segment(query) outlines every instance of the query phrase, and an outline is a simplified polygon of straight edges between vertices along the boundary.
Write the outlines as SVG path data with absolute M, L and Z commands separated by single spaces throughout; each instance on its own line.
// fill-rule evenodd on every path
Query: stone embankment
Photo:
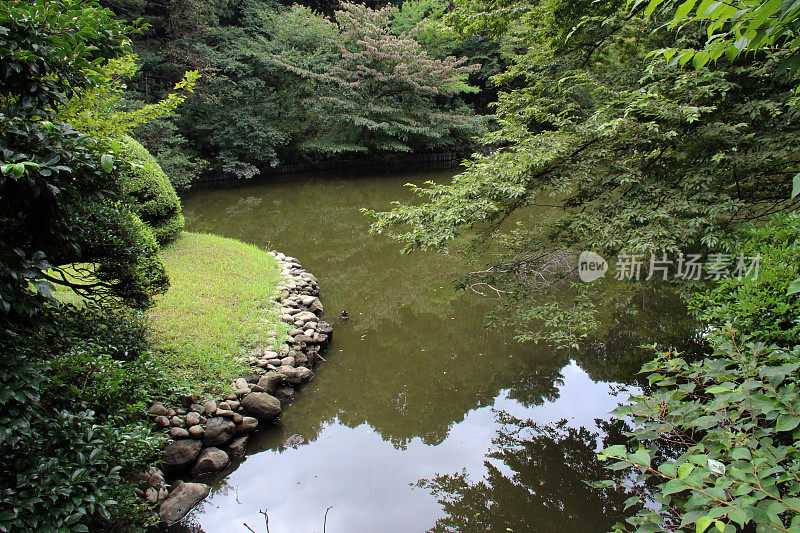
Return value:
M 323 312 L 317 279 L 302 268 L 297 259 L 272 251 L 279 264 L 282 280 L 278 287 L 274 310 L 289 327 L 288 336 L 279 340 L 277 332 L 270 331 L 262 345 L 256 347 L 246 359 L 250 366 L 250 372 L 232 382 L 230 392 L 219 398 L 201 400 L 194 397 L 182 397 L 176 406 L 154 403 L 149 410 L 155 424 L 169 436 L 170 440 L 163 450 L 163 465 L 165 473 L 177 476 L 202 477 L 224 470 L 231 462 L 244 456 L 249 435 L 254 431 L 274 423 L 281 413 L 281 401 L 293 395 L 296 387 L 313 377 L 313 369 L 330 343 L 333 327 L 319 318 Z M 161 502 L 159 512 L 162 521 L 168 525 L 180 520 L 200 501 L 208 495 L 210 488 L 202 483 L 185 483 L 178 480 L 168 492 L 163 471 L 153 468 L 132 481 L 140 483 L 145 498 L 152 504 Z

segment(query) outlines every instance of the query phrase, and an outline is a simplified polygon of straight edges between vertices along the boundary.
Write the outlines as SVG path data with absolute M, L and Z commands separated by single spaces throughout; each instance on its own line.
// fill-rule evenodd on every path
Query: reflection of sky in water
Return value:
M 516 417 L 549 424 L 566 418 L 570 427 L 594 427 L 595 418 L 609 419 L 608 413 L 628 394 L 612 395 L 612 385 L 594 382 L 573 361 L 562 370 L 564 381 L 557 401 L 529 408 L 507 397 L 505 390 L 496 398 L 493 405 L 468 412 L 464 420 L 452 427 L 446 439 L 438 446 L 427 446 L 418 438 L 412 439 L 405 450 L 396 449 L 364 424 L 351 429 L 338 423 L 326 424 L 314 442 L 281 453 L 269 450 L 247 457 L 247 468 L 240 468 L 227 477 L 227 487 L 212 495 L 203 505 L 210 513 L 196 516 L 206 533 L 245 531 L 244 521 L 257 532 L 264 531 L 264 521 L 258 510 L 268 508 L 271 533 L 321 531 L 326 507 L 333 506 L 328 515 L 327 531 L 332 533 L 357 531 L 420 532 L 430 528 L 442 514 L 440 505 L 426 489 L 411 486 L 421 479 L 465 469 L 474 480 L 485 474 L 484 457 L 490 450 L 499 425 L 495 419 L 494 410 L 502 410 Z M 503 465 L 494 462 L 503 471 Z

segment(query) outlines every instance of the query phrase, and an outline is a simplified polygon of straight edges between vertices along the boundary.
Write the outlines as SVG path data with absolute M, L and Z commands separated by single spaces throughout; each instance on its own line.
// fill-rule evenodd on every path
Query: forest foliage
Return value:
M 576 348 L 598 324 L 605 307 L 612 306 L 620 289 L 609 283 L 582 284 L 574 281 L 578 251 L 591 250 L 606 257 L 633 256 L 675 259 L 686 253 L 752 254 L 763 262 L 758 274 L 699 284 L 684 283 L 680 290 L 707 326 L 712 355 L 700 361 L 688 361 L 667 346 L 644 369 L 651 387 L 614 412 L 621 422 L 628 421 L 627 441 L 604 449 L 613 478 L 594 485 L 603 490 L 633 489 L 626 504 L 629 516 L 614 527 L 615 531 L 797 531 L 800 526 L 800 488 L 797 481 L 800 400 L 796 380 L 798 363 L 797 228 L 798 123 L 795 94 L 798 83 L 794 69 L 798 5 L 794 2 L 567 2 L 559 0 L 503 2 L 463 0 L 446 19 L 458 32 L 485 32 L 503 41 L 512 64 L 492 80 L 500 87 L 494 120 L 498 127 L 483 137 L 483 148 L 450 183 L 412 186 L 421 201 L 396 205 L 391 211 L 374 213 L 373 231 L 390 233 L 406 245 L 406 250 L 463 247 L 466 238 L 478 255 L 493 250 L 488 267 L 465 277 L 462 287 L 480 286 L 499 298 L 507 321 L 512 321 L 523 339 L 547 340 Z M 554 218 L 509 226 L 508 217 L 538 204 L 559 208 Z M 544 295 L 558 290 L 558 302 Z
M 189 0 L 162 5 L 111 1 L 104 2 L 121 16 L 131 20 L 140 18 L 150 26 L 133 40 L 142 68 L 129 85 L 130 106 L 144 105 L 164 96 L 186 71 L 203 73 L 195 92 L 177 114 L 137 130 L 136 135 L 170 173 L 176 183 L 191 181 L 202 171 L 223 172 L 246 179 L 278 164 L 407 152 L 467 151 L 474 145 L 473 138 L 485 130 L 485 102 L 475 95 L 501 60 L 496 44 L 488 39 L 474 39 L 465 47 L 454 36 L 434 42 L 431 32 L 417 32 L 423 11 L 412 1 L 408 16 L 404 8 L 375 8 L 356 4 L 328 5 L 321 13 L 303 5 L 286 6 L 266 0 L 219 0 L 201 3 Z M 425 1 L 436 6 L 431 15 L 441 16 L 448 3 Z
M 797 80 L 781 64 L 794 52 L 783 48 L 702 69 L 684 68 L 648 55 L 667 46 L 700 45 L 706 32 L 688 25 L 679 34 L 665 27 L 667 20 L 628 10 L 623 2 L 512 2 L 497 10 L 482 1 L 461 2 L 451 17 L 457 27 L 469 32 L 486 31 L 501 35 L 520 51 L 511 56 L 512 64 L 493 80 L 501 87 L 494 118 L 498 127 L 483 138 L 484 151 L 474 155 L 452 183 L 412 187 L 423 202 L 397 206 L 389 212 L 374 213 L 373 231 L 390 233 L 406 244 L 406 249 L 445 248 L 457 238 L 470 237 L 478 251 L 495 238 L 500 239 L 500 252 L 488 268 L 469 277 L 465 284 L 486 283 L 510 295 L 513 310 L 534 332 L 559 331 L 565 317 L 576 317 L 603 304 L 597 290 L 573 287 L 574 303 L 538 305 L 537 292 L 548 285 L 532 284 L 564 250 L 592 250 L 606 257 L 635 254 L 676 257 L 680 253 L 704 253 L 719 249 L 738 226 L 767 218 L 774 213 L 796 208 L 800 197 L 791 198 L 792 178 L 797 174 L 798 116 L 792 101 Z M 554 219 L 505 231 L 504 221 L 519 209 L 542 204 L 562 208 Z M 593 321 L 578 319 L 574 339 L 587 334 Z M 563 283 L 570 284 L 569 271 L 564 271 Z

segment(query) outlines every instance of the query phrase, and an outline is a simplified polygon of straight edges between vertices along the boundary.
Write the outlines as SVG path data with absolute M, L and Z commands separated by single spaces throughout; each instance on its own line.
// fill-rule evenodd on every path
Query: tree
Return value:
M 478 69 L 480 65 L 466 65 L 466 59 L 447 58 L 437 59 L 428 55 L 416 41 L 408 37 L 392 35 L 389 30 L 390 8 L 374 10 L 362 5 L 344 3 L 334 16 L 339 31 L 329 33 L 328 40 L 339 54 L 335 61 L 321 64 L 314 70 L 298 67 L 289 60 L 291 51 L 275 54 L 274 61 L 289 71 L 303 77 L 313 79 L 320 88 L 316 97 L 321 104 L 322 115 L 317 134 L 303 144 L 306 149 L 324 153 L 390 151 L 426 151 L 463 145 L 473 135 L 480 130 L 480 122 L 463 103 L 453 99 L 457 95 L 475 90 L 465 82 L 469 73 Z
M 499 96 L 496 118 L 500 128 L 484 137 L 486 154 L 476 154 L 451 184 L 413 188 L 425 202 L 421 205 L 401 205 L 387 213 L 371 213 L 376 219 L 374 231 L 390 231 L 410 249 L 445 247 L 458 236 L 469 232 L 480 246 L 499 234 L 505 220 L 520 208 L 546 204 L 562 208 L 554 218 L 534 220 L 501 238 L 499 259 L 469 282 L 484 282 L 519 295 L 517 311 L 530 325 L 534 320 L 556 325 L 587 306 L 597 289 L 584 285 L 565 291 L 562 300 L 545 307 L 536 305 L 530 293 L 552 285 L 532 283 L 561 253 L 592 249 L 604 255 L 676 253 L 683 250 L 702 250 L 719 245 L 733 227 L 800 204 L 789 198 L 787 177 L 796 173 L 798 131 L 790 104 L 794 80 L 780 74 L 780 64 L 789 51 L 700 71 L 679 68 L 665 61 L 651 62 L 646 55 L 668 43 L 694 43 L 703 36 L 686 32 L 679 38 L 636 13 L 625 12 L 623 3 L 561 2 L 515 2 L 492 12 L 490 3 L 476 1 L 462 2 L 454 15 L 467 30 L 484 29 L 502 34 L 520 49 L 508 71 L 495 79 L 509 88 Z M 551 279 L 567 279 L 577 263 L 570 263 Z M 586 333 L 592 321 L 583 321 L 576 329 L 577 338 Z
M 0 312 L 5 316 L 4 324 L 42 314 L 46 306 L 46 300 L 53 283 L 72 286 L 90 296 L 116 295 L 135 306 L 147 306 L 152 296 L 166 289 L 167 281 L 154 238 L 127 203 L 118 178 L 118 169 L 108 144 L 76 131 L 70 124 L 59 121 L 55 112 L 70 96 L 98 85 L 95 75 L 108 61 L 131 52 L 126 37 L 131 28 L 113 19 L 113 14 L 91 2 L 67 0 L 54 2 L 4 3 L 0 12 L 0 96 L 0 118 L 5 124 L 0 140 L 3 157 L 0 180 L 0 222 L 4 229 L 0 242 Z M 74 282 L 60 272 L 59 266 L 74 263 L 94 264 L 97 280 L 83 284 Z
M 800 3 L 790 0 L 785 1 L 777 0 L 714 2 L 710 0 L 630 0 L 629 5 L 635 10 L 646 6 L 645 15 L 658 11 L 671 18 L 670 26 L 675 27 L 697 23 L 706 29 L 707 39 L 695 47 L 680 49 L 672 47 L 658 50 L 657 54 L 676 61 L 682 65 L 690 61 L 698 68 L 724 57 L 734 59 L 742 53 L 782 49 L 790 52 L 783 62 L 796 71 L 800 65 Z
M 453 4 L 447 0 L 409 0 L 393 8 L 390 24 L 393 33 L 399 36 L 408 36 L 417 41 L 428 54 L 440 59 L 451 56 L 468 58 L 469 62 L 480 64 L 480 69 L 470 73 L 468 79 L 469 84 L 478 88 L 476 92 L 466 93 L 461 96 L 463 100 L 474 107 L 477 114 L 484 115 L 491 115 L 491 104 L 497 100 L 497 89 L 490 78 L 501 73 L 508 64 L 506 57 L 502 50 L 502 40 L 492 38 L 486 31 L 465 34 L 446 24 Z
M 91 0 L 38 0 L 0 3 L 0 177 L 0 367 L 0 531 L 88 530 L 88 526 L 104 527 L 120 507 L 130 518 L 136 505 L 132 486 L 122 483 L 120 467 L 139 468 L 158 442 L 148 436 L 149 428 L 122 428 L 121 412 L 111 422 L 96 415 L 85 404 L 46 397 L 55 380 L 47 363 L 70 343 L 69 334 L 77 322 L 85 326 L 85 316 L 72 309 L 57 308 L 49 296 L 54 284 L 70 286 L 89 298 L 116 297 L 136 307 L 147 307 L 154 295 L 166 290 L 167 280 L 154 236 L 131 207 L 120 182 L 120 167 L 108 142 L 80 132 L 57 116 L 70 97 L 97 89 L 108 61 L 131 53 L 127 37 L 133 29 Z M 107 342 L 96 342 L 104 328 L 97 327 L 75 351 L 88 357 L 106 355 Z M 64 267 L 78 263 L 78 270 L 92 275 L 76 280 Z M 115 337 L 114 341 L 130 357 L 125 338 Z
M 176 83 L 172 92 L 162 101 L 132 109 L 124 99 L 123 95 L 127 88 L 126 81 L 134 76 L 138 69 L 136 55 L 128 55 L 121 58 L 111 60 L 97 72 L 93 73 L 94 84 L 75 95 L 64 105 L 57 108 L 57 118 L 61 121 L 67 122 L 80 132 L 101 139 L 119 139 L 136 128 L 157 118 L 169 116 L 193 91 L 200 74 L 196 71 L 186 72 L 180 82 Z
M 128 95 L 147 104 L 166 96 L 185 70 L 203 70 L 203 79 L 169 126 L 153 125 L 136 130 L 136 137 L 155 155 L 168 175 L 173 167 L 183 176 L 197 175 L 197 159 L 208 160 L 210 170 L 248 178 L 271 166 L 357 154 L 373 155 L 382 153 L 460 149 L 472 145 L 472 137 L 482 131 L 483 120 L 475 116 L 474 107 L 484 111 L 486 99 L 464 90 L 474 83 L 483 84 L 500 55 L 490 42 L 477 39 L 444 55 L 429 55 L 412 37 L 391 35 L 389 9 L 375 10 L 363 6 L 357 20 L 348 31 L 335 20 L 352 20 L 353 13 L 330 14 L 330 19 L 302 5 L 285 6 L 268 0 L 217 0 L 205 3 L 187 0 L 158 4 L 107 0 L 120 16 L 131 18 L 141 17 L 151 25 L 134 43 L 143 67 L 131 84 L 136 93 Z M 488 58 L 489 67 L 479 72 L 470 71 L 463 60 L 457 67 L 448 56 L 463 53 Z M 368 38 L 380 49 L 369 52 L 354 32 L 366 31 L 369 24 L 376 33 Z M 423 82 L 419 89 L 398 76 L 384 86 L 380 77 L 410 69 L 407 80 Z M 331 70 L 337 63 L 345 68 L 344 73 Z

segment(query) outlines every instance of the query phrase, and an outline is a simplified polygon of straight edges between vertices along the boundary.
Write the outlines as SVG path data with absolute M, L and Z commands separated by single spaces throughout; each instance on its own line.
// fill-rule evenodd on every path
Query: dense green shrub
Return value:
M 70 412 L 66 410 L 43 411 L 32 426 L 37 438 L 25 441 L 25 448 L 5 462 L 4 487 L 0 496 L 0 531 L 57 531 L 124 530 L 120 523 L 148 522 L 151 518 L 148 507 L 141 498 L 135 495 L 135 486 L 123 482 L 122 474 L 126 471 L 143 470 L 154 449 L 160 445 L 161 438 L 154 435 L 145 426 L 135 425 L 119 427 L 101 422 L 92 411 Z
M 146 308 L 154 295 L 164 291 L 166 279 L 162 276 L 139 277 L 137 273 L 145 262 L 150 273 L 158 272 L 156 251 L 142 243 L 141 235 L 132 231 L 132 219 L 119 182 L 119 167 L 106 142 L 80 133 L 58 119 L 56 110 L 69 96 L 98 86 L 97 71 L 110 60 L 130 53 L 126 35 L 133 29 L 113 19 L 111 12 L 90 1 L 40 0 L 25 2 L 0 2 L 0 123 L 0 228 L 0 327 L 44 317 L 53 283 L 64 284 L 58 276 L 51 276 L 54 267 L 75 263 L 107 265 L 108 278 L 82 286 L 89 295 L 101 293 L 119 296 L 124 291 L 129 302 Z
M 170 387 L 169 381 L 153 360 L 147 338 L 146 319 L 139 313 L 122 309 L 114 311 L 105 310 L 101 312 L 93 309 L 79 309 L 70 311 L 67 319 L 70 323 L 63 339 L 64 349 L 60 354 L 49 361 L 48 380 L 43 388 L 45 395 L 54 402 L 67 397 L 73 406 L 94 411 L 99 415 L 127 421 L 135 421 L 141 419 L 147 407 L 158 396 L 163 396 Z
M 790 351 L 754 342 L 726 327 L 711 340 L 715 350 L 711 358 L 689 364 L 675 352 L 661 353 L 643 369 L 655 391 L 615 410 L 616 415 L 634 422 L 628 445 L 614 445 L 603 450 L 600 457 L 615 461 L 609 468 L 620 472 L 615 479 L 605 482 L 600 486 L 629 485 L 634 474 L 640 493 L 630 498 L 627 505 L 640 508 L 627 524 L 618 524 L 617 531 L 704 531 L 712 525 L 724 533 L 740 531 L 797 531 L 800 526 L 800 455 L 800 399 L 798 395 L 798 370 L 800 366 L 800 347 Z
M 705 531 L 712 525 L 724 533 L 740 531 L 800 531 L 800 388 L 798 372 L 800 366 L 800 297 L 787 291 L 798 275 L 800 217 L 795 214 L 780 214 L 761 227 L 749 227 L 725 245 L 732 255 L 760 256 L 759 275 L 719 280 L 709 289 L 702 289 L 688 297 L 696 314 L 714 328 L 711 338 L 714 354 L 700 362 L 688 362 L 676 352 L 659 353 L 656 359 L 644 366 L 653 392 L 632 399 L 631 403 L 616 409 L 615 416 L 633 422 L 627 445 L 611 446 L 602 452 L 601 457 L 615 461 L 609 468 L 620 472 L 605 485 L 631 484 L 631 473 L 635 474 L 639 493 L 627 502 L 639 510 L 618 531 Z
M 144 415 L 148 402 L 167 393 L 168 382 L 151 361 L 143 320 L 138 313 L 127 310 L 109 311 L 90 307 L 83 309 L 64 307 L 57 312 L 57 328 L 0 339 L 0 413 L 0 527 L 0 531 L 85 531 L 102 529 L 123 530 L 120 522 L 142 525 L 154 519 L 150 507 L 133 492 L 136 487 L 123 483 L 124 474 L 145 470 L 164 438 L 153 433 Z
M 800 295 L 787 296 L 787 289 L 800 274 L 800 217 L 796 214 L 775 216 L 767 225 L 750 229 L 746 234 L 729 245 L 730 250 L 734 255 L 760 256 L 758 276 L 722 280 L 710 289 L 690 297 L 690 305 L 702 320 L 719 327 L 730 321 L 738 329 L 765 343 L 777 343 L 783 346 L 796 345 L 800 336 Z
M 138 142 L 129 136 L 124 136 L 118 144 L 118 153 L 130 167 L 123 172 L 123 183 L 127 193 L 134 199 L 136 210 L 143 221 L 151 227 L 158 242 L 162 244 L 172 241 L 177 237 L 184 227 L 184 220 L 179 199 L 169 179 L 153 156 Z

